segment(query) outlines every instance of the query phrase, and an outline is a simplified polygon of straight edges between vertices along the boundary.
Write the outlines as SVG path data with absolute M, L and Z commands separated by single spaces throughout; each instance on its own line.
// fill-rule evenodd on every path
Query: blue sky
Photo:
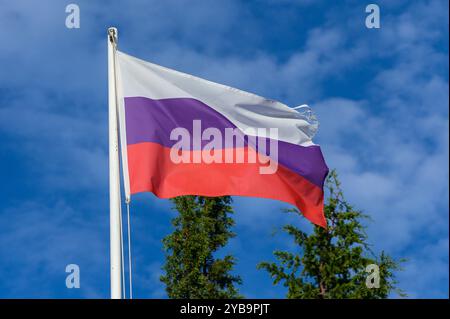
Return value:
M 408 258 L 404 271 L 398 274 L 399 286 L 414 298 L 448 298 L 448 217 L 449 213 L 448 90 L 448 1 L 378 1 L 381 11 L 381 29 L 365 28 L 365 1 L 338 1 L 281 0 L 221 1 L 74 1 L 81 9 L 81 29 L 67 29 L 65 8 L 69 1 L 0 1 L 0 177 L 0 297 L 109 298 L 109 242 L 107 124 L 107 75 L 106 28 L 112 25 L 119 27 L 119 49 L 137 57 L 281 101 L 292 106 L 308 103 L 318 115 L 320 127 L 316 140 L 322 147 L 328 166 L 338 170 L 348 200 L 373 218 L 368 227 L 369 238 L 376 251 L 384 250 L 396 257 Z M 221 253 L 233 253 L 238 259 L 236 270 L 245 281 L 240 289 L 245 296 L 259 298 L 284 297 L 285 288 L 272 285 L 269 275 L 254 268 L 259 261 L 272 260 L 273 249 L 295 249 L 289 238 L 274 231 L 286 223 L 294 223 L 309 233 L 313 227 L 306 221 L 280 212 L 288 204 L 262 199 L 235 198 L 236 236 Z M 163 259 L 161 239 L 171 231 L 170 220 L 174 215 L 170 202 L 156 198 L 151 194 L 138 194 L 133 199 L 132 210 L 135 296 L 143 298 L 165 298 L 164 288 L 159 281 Z M 73 262 L 81 267 L 81 289 L 65 289 L 65 266 Z

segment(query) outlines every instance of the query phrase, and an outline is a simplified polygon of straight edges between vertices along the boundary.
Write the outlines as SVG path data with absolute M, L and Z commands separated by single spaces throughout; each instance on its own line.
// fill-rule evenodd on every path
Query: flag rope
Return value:
M 127 215 L 127 224 L 128 230 L 127 228 L 128 242 L 128 261 L 129 281 L 129 293 L 130 299 L 133 299 L 132 286 L 132 263 L 131 242 L 131 231 L 130 212 L 130 198 L 126 199 Z
M 121 209 L 119 213 L 120 215 L 120 234 L 121 252 L 121 260 L 122 268 L 121 266 L 122 276 L 122 288 L 123 298 L 126 299 L 125 279 L 124 266 L 124 254 L 123 235 L 123 230 L 122 223 L 123 219 Z

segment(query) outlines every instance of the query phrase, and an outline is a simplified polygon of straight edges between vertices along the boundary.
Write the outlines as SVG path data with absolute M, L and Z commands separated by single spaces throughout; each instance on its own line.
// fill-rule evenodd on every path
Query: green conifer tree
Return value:
M 240 297 L 235 285 L 241 283 L 240 277 L 230 274 L 235 263 L 235 258 L 230 255 L 220 259 L 215 257 L 214 253 L 219 249 L 225 246 L 229 239 L 236 235 L 230 230 L 235 223 L 230 216 L 233 212 L 231 205 L 232 198 L 228 196 L 222 197 L 182 196 L 172 200 L 179 215 L 172 220 L 175 231 L 163 239 L 164 248 L 166 252 L 166 262 L 163 268 L 166 273 L 159 279 L 166 284 L 166 290 L 169 298 L 175 298 L 204 299 L 209 298 L 216 299 Z
M 309 235 L 291 224 L 282 227 L 294 240 L 299 249 L 299 253 L 284 251 L 274 251 L 277 262 L 272 263 L 266 262 L 259 263 L 258 268 L 267 270 L 273 279 L 274 284 L 281 282 L 287 289 L 287 298 L 300 298 L 304 299 L 329 298 L 335 299 L 344 298 L 386 298 L 394 291 L 403 296 L 403 292 L 396 287 L 394 272 L 400 269 L 399 264 L 404 260 L 396 261 L 383 252 L 378 257 L 373 253 L 367 243 L 367 236 L 361 219 L 368 217 L 348 204 L 344 198 L 336 172 L 332 171 L 327 178 L 326 187 L 328 198 L 324 208 L 328 224 L 328 229 L 315 226 L 313 233 Z M 372 264 L 377 265 L 379 270 L 379 289 L 373 286 L 377 286 L 377 279 L 372 269 L 366 267 Z M 291 209 L 287 211 L 300 215 L 299 210 Z

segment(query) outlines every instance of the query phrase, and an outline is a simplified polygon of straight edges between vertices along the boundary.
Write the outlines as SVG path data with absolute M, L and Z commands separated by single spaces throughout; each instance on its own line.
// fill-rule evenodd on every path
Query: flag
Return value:
M 302 113 L 279 102 L 147 62 L 117 51 L 116 59 L 120 133 L 126 193 L 152 192 L 160 198 L 171 198 L 184 195 L 219 196 L 229 195 L 248 196 L 280 200 L 296 206 L 306 218 L 315 224 L 326 227 L 323 209 L 323 186 L 328 170 L 319 146 L 311 142 L 318 125 L 308 108 L 302 108 Z

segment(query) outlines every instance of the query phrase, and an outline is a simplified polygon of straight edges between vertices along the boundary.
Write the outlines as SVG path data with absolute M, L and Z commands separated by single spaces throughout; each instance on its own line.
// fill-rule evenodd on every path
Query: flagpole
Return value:
M 119 155 L 118 132 L 117 107 L 116 81 L 115 56 L 118 36 L 116 28 L 108 28 L 108 102 L 109 124 L 109 185 L 110 207 L 110 263 L 111 299 L 122 299 L 122 277 L 121 223 L 120 173 L 119 170 Z

